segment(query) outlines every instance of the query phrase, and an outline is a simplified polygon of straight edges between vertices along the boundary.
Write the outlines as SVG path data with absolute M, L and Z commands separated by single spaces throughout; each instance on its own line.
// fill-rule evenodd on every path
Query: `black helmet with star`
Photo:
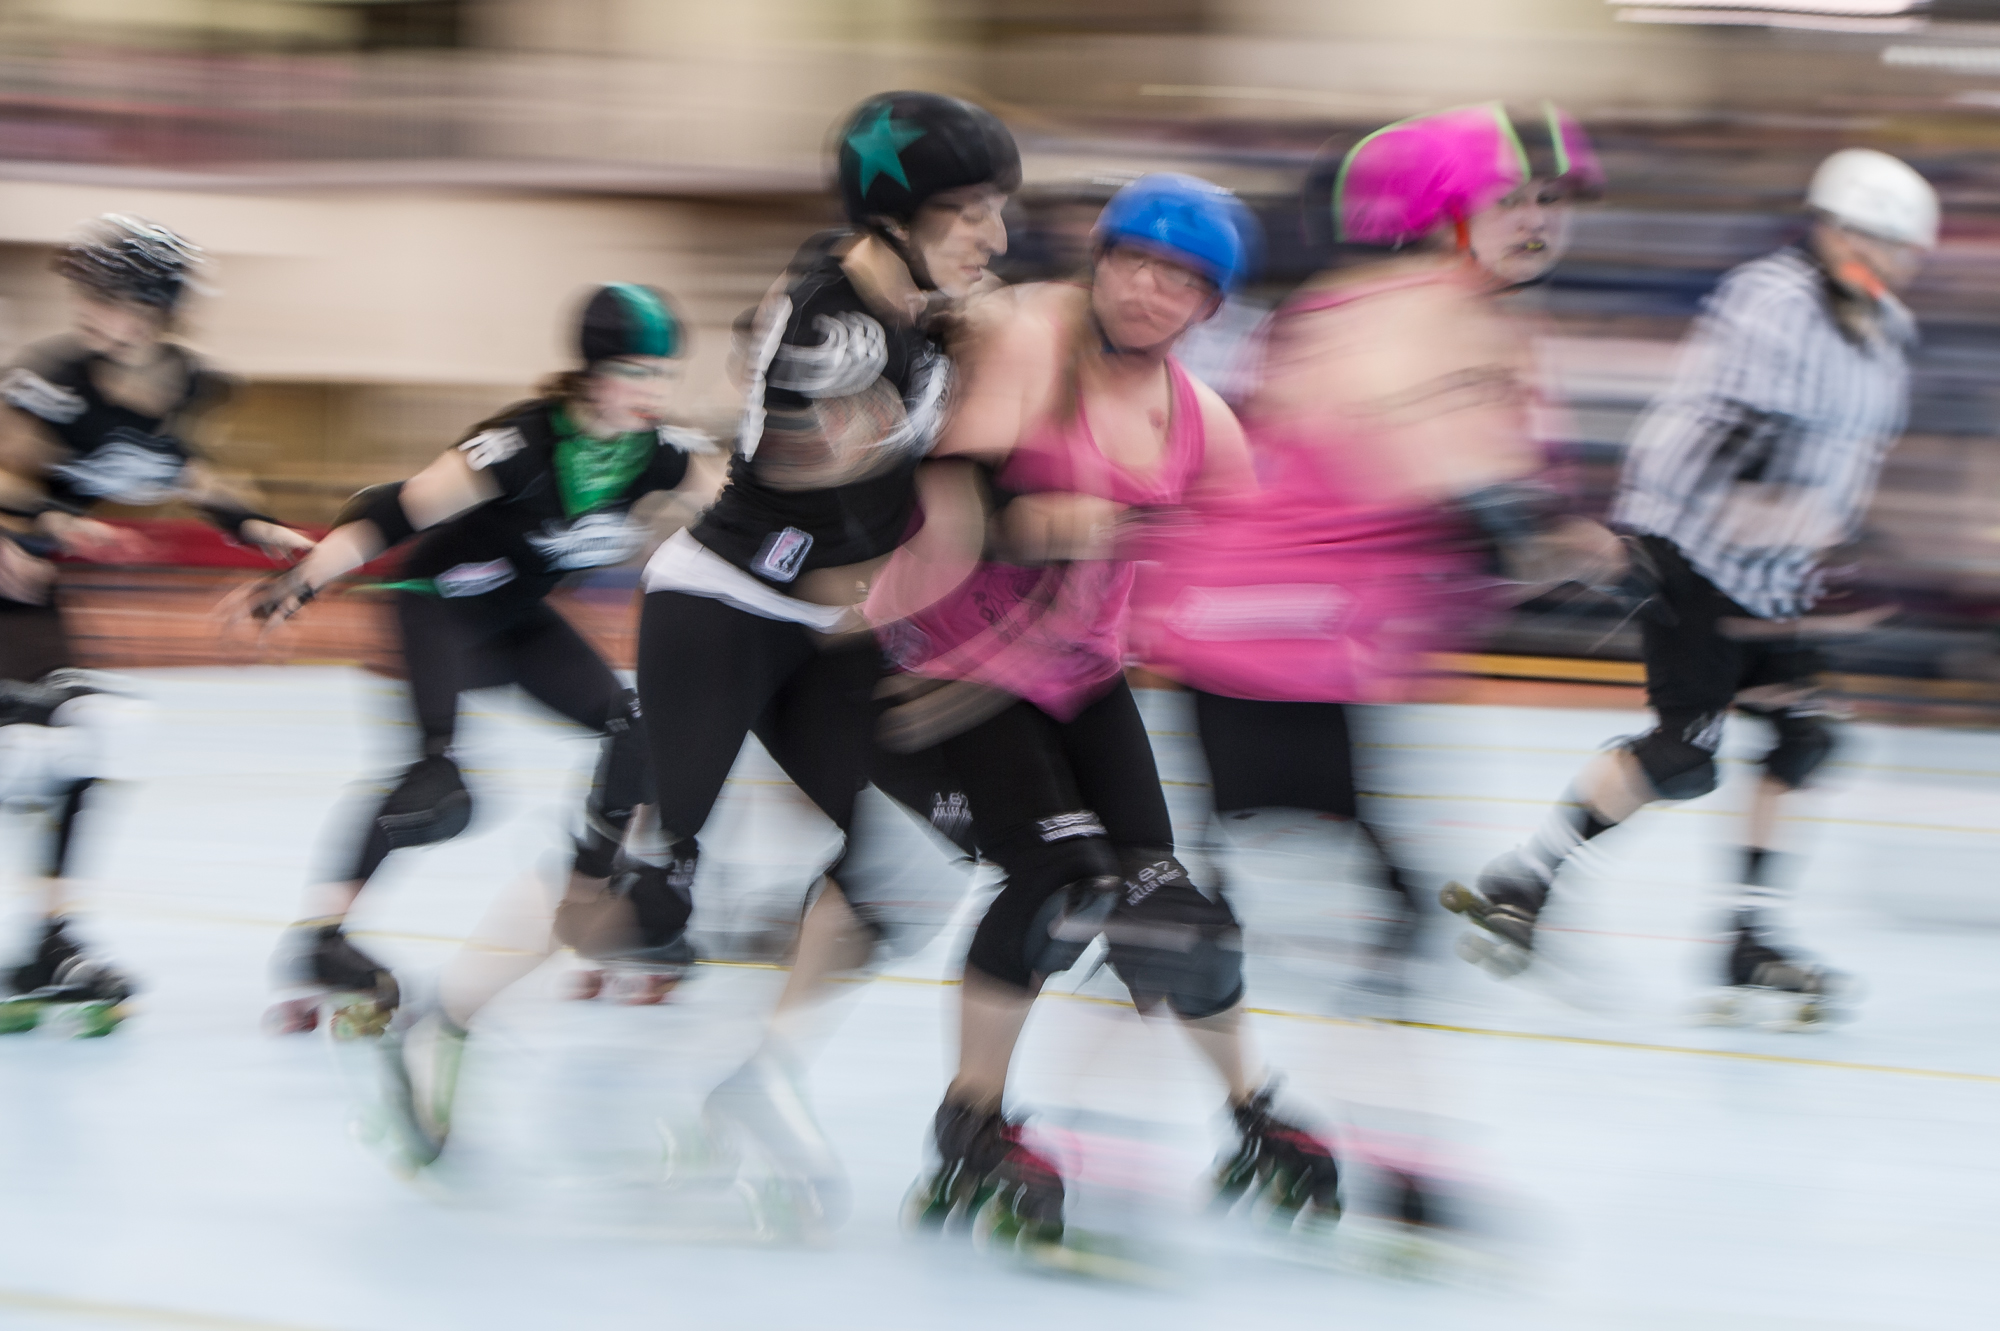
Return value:
M 866 100 L 841 123 L 837 147 L 839 188 L 848 220 L 861 227 L 880 219 L 907 224 L 926 200 L 951 189 L 988 183 L 1009 194 L 1020 185 L 1020 156 L 1010 132 L 991 112 L 955 98 L 922 92 L 901 91 L 879 94 Z

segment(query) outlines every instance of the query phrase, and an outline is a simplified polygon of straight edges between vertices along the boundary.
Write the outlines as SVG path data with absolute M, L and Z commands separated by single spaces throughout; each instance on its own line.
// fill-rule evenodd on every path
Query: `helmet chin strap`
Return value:
M 871 229 L 906 267 L 914 284 L 924 292 L 934 292 L 938 288 L 920 254 L 909 239 L 907 231 L 895 224 L 878 225 Z

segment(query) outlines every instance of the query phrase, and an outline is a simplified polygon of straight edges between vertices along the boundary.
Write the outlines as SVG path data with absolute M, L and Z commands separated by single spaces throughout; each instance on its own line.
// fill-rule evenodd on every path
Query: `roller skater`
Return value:
M 746 345 L 747 403 L 725 490 L 700 522 L 661 547 L 646 570 L 638 687 L 649 718 L 663 834 L 693 855 L 728 772 L 752 732 L 812 803 L 846 835 L 840 857 L 810 884 L 795 962 L 761 1044 L 745 1067 L 715 1090 L 703 1119 L 715 1151 L 736 1150 L 791 1194 L 789 1224 L 809 1234 L 837 1226 L 848 1208 L 844 1170 L 810 1114 L 802 1083 L 816 1017 L 833 978 L 864 966 L 877 947 L 893 947 L 893 924 L 877 909 L 900 895 L 888 885 L 909 867 L 881 863 L 854 822 L 858 794 L 877 768 L 873 742 L 882 656 L 857 605 L 912 524 L 917 498 L 912 477 L 934 442 L 953 372 L 944 337 L 962 297 L 988 281 L 987 263 L 1007 248 L 1001 208 L 1020 179 L 1019 156 L 1008 130 L 987 111 L 946 96 L 899 91 L 868 98 L 838 129 L 838 183 L 849 226 L 811 238 L 757 308 Z M 948 791 L 917 813 L 951 815 Z
M 1911 281 L 1937 237 L 1938 200 L 1931 186 L 1905 163 L 1873 150 L 1848 148 L 1822 162 L 1807 193 L 1812 227 L 1805 240 L 1733 270 L 1709 299 L 1672 389 L 1641 418 L 1625 466 L 1611 521 L 1628 534 L 1654 728 L 1594 759 L 1537 833 L 1487 866 L 1474 887 L 1448 886 L 1442 900 L 1486 931 L 1468 953 L 1503 972 L 1519 970 L 1533 956 L 1537 921 L 1563 864 L 1581 847 L 1655 801 L 1697 799 L 1719 784 L 1715 756 L 1731 709 L 1768 725 L 1775 738 L 1754 791 L 1738 863 L 1739 886 L 1714 1020 L 1733 1020 L 1778 1006 L 1777 1024 L 1805 1030 L 1837 1014 L 1845 978 L 1780 946 L 1770 916 L 1785 896 L 1776 828 L 1785 796 L 1808 785 L 1837 746 L 1837 732 L 1818 694 L 1821 569 L 1829 552 L 1858 533 L 1884 457 L 1902 429 L 1907 407 L 1912 318 L 1895 294 Z M 1828 629 L 1851 631 L 1887 617 L 1884 609 L 1828 617 Z
M 1544 462 L 1527 429 L 1524 339 L 1493 307 L 1494 294 L 1542 277 L 1568 247 L 1570 200 L 1597 192 L 1603 177 L 1578 126 L 1555 111 L 1517 121 L 1495 106 L 1419 116 L 1369 136 L 1343 158 L 1330 197 L 1309 183 L 1306 207 L 1363 259 L 1321 272 L 1275 314 L 1266 334 L 1262 375 L 1243 411 L 1263 490 L 1250 501 L 1226 500 L 1198 508 L 1195 522 L 1143 566 L 1135 601 L 1134 654 L 1191 689 L 1224 851 L 1237 814 L 1284 808 L 1319 815 L 1305 830 L 1322 845 L 1326 816 L 1351 825 L 1373 865 L 1391 919 L 1370 942 L 1370 977 L 1392 987 L 1421 915 L 1409 877 L 1394 861 L 1385 838 L 1359 817 L 1353 736 L 1355 705 L 1403 697 L 1428 653 L 1455 648 L 1492 608 L 1490 564 L 1524 581 L 1523 565 L 1547 569 L 1557 548 L 1616 544 L 1600 526 L 1561 518 L 1535 480 Z
M 371 878 L 391 852 L 446 842 L 469 827 L 474 803 L 451 752 L 462 692 L 515 683 L 537 702 L 604 740 L 563 895 L 631 916 L 634 899 L 672 901 L 662 936 L 638 945 L 610 928 L 592 936 L 607 961 L 685 965 L 675 947 L 687 916 L 665 853 L 646 863 L 628 862 L 620 848 L 647 791 L 645 743 L 635 697 L 545 599 L 566 574 L 632 560 L 647 542 L 646 516 L 697 488 L 688 459 L 692 433 L 664 424 L 667 387 L 686 342 L 681 322 L 658 292 L 632 283 L 597 287 L 585 302 L 576 332 L 580 368 L 552 378 L 538 399 L 507 408 L 409 481 L 360 491 L 316 552 L 290 571 L 238 594 L 237 618 L 275 623 L 299 612 L 325 586 L 389 549 L 416 540 L 391 590 L 423 749 L 365 822 L 345 872 L 307 890 L 304 916 L 280 943 L 273 970 L 282 995 L 269 1020 L 278 1031 L 310 1030 L 327 1003 L 341 1012 L 335 1035 L 379 1035 L 386 1029 L 401 995 L 389 970 L 345 935 L 344 920 Z
M 72 310 L 72 331 L 32 344 L 0 377 L 0 616 L 0 790 L 6 798 L 40 805 L 54 825 L 41 882 L 41 918 L 20 962 L 0 975 L 14 995 L 6 1021 L 31 1025 L 53 1006 L 93 1008 L 86 1031 L 99 1035 L 116 1024 L 135 985 L 127 976 L 86 952 L 70 919 L 70 868 L 79 827 L 106 768 L 108 737 L 131 708 L 78 669 L 47 557 L 59 553 L 88 559 L 133 562 L 147 555 L 143 539 L 87 515 L 100 502 L 150 506 L 177 500 L 191 504 L 228 537 L 282 559 L 311 549 L 311 540 L 252 510 L 189 441 L 208 411 L 227 395 L 227 381 L 171 336 L 202 252 L 173 231 L 142 219 L 107 214 L 56 255 L 54 270 L 65 279 Z
M 1275 1162 L 1279 1138 L 1256 1061 L 1242 1032 L 1241 935 L 1227 901 L 1195 884 L 1174 855 L 1172 830 L 1143 723 L 1122 672 L 1122 640 L 1132 569 L 1119 530 L 1206 491 L 1245 490 L 1251 482 L 1240 428 L 1220 399 L 1184 374 L 1169 354 L 1180 334 L 1213 312 L 1245 275 L 1247 215 L 1232 195 L 1191 177 L 1150 175 L 1123 189 L 1100 215 L 1090 284 L 1023 287 L 976 345 L 967 394 L 922 478 L 925 524 L 879 582 L 867 608 L 908 677 L 882 730 L 889 748 L 936 751 L 966 796 L 976 842 L 1007 878 L 974 935 L 963 975 L 959 1064 L 933 1127 L 936 1162 L 913 1189 L 906 1214 L 914 1224 L 938 1223 L 971 1209 L 974 1234 L 1028 1256 L 1053 1260 L 1065 1244 L 1062 1178 L 1003 1108 L 1015 1040 L 1046 977 L 1071 967 L 1099 933 L 1109 942 L 1109 961 L 1143 1012 L 1165 1007 L 1179 1019 L 1225 1082 L 1249 1155 Z M 1285 1123 L 1286 1165 L 1248 1175 L 1294 1219 L 1336 1214 L 1337 1166 L 1322 1140 Z M 1223 1172 L 1233 1188 L 1250 1182 L 1233 1162 Z

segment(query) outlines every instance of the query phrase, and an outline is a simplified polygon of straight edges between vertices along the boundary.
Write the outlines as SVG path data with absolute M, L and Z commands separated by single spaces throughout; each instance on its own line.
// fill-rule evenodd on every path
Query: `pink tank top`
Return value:
M 1025 699 L 1060 720 L 1071 720 L 1123 671 L 1133 564 L 1123 558 L 1032 566 L 984 562 L 958 591 L 885 634 L 886 649 L 901 667 L 930 677 L 974 681 Z M 1154 474 L 1137 477 L 1100 451 L 1080 410 L 1071 421 L 1041 426 L 1013 451 L 996 478 L 1000 487 L 1017 494 L 1061 492 L 1087 494 L 1139 509 L 1178 506 L 1204 462 L 1205 436 L 1201 405 L 1191 378 L 1169 357 L 1171 413 L 1164 457 Z
M 1158 542 L 1138 574 L 1130 630 L 1135 659 L 1193 688 L 1239 698 L 1287 701 L 1383 701 L 1402 696 L 1426 654 L 1459 645 L 1487 614 L 1487 587 L 1456 517 L 1434 505 L 1385 504 L 1368 493 L 1366 466 L 1342 467 L 1342 457 L 1380 445 L 1364 432 L 1306 437 L 1295 427 L 1251 420 L 1245 422 L 1260 486 L 1257 495 L 1204 502 L 1174 540 Z M 1379 284 L 1312 296 L 1288 306 L 1278 318 L 1324 309 L 1385 288 Z

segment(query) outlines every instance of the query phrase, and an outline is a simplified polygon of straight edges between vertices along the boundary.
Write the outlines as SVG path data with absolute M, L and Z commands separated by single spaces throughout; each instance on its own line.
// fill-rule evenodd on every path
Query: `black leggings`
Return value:
M 1220 815 L 1262 808 L 1292 808 L 1330 814 L 1353 822 L 1378 859 L 1381 887 L 1402 898 L 1406 909 L 1415 910 L 1416 888 L 1390 856 L 1386 841 L 1373 826 L 1359 818 L 1349 706 L 1343 703 L 1249 700 L 1193 691 L 1199 738 L 1210 772 L 1214 809 Z
M 1102 876 L 1124 876 L 1132 866 L 1172 855 L 1173 830 L 1145 726 L 1129 687 L 1121 678 L 1106 694 L 1066 723 L 1023 701 L 940 745 L 949 769 L 969 800 L 974 833 L 981 851 L 1004 870 L 1007 880 L 976 930 L 967 958 L 968 968 L 1021 989 L 1032 983 L 1026 959 L 1031 929 L 1044 904 L 1070 884 Z
M 424 758 L 445 757 L 454 738 L 461 693 L 471 690 L 516 684 L 537 702 L 592 733 L 605 736 L 614 719 L 627 714 L 623 687 L 604 660 L 560 614 L 541 600 L 488 604 L 475 600 L 454 601 L 398 591 L 394 601 L 413 710 L 422 733 Z M 379 817 L 371 817 L 344 881 L 367 882 L 393 848 Z M 639 788 L 599 793 L 614 805 L 628 809 L 643 799 L 644 766 L 627 763 L 622 784 Z
M 800 624 L 758 616 L 714 598 L 657 590 L 645 595 L 639 633 L 638 687 L 656 775 L 660 824 L 671 839 L 695 837 L 706 823 L 747 733 L 755 735 L 787 775 L 844 834 L 851 828 L 856 797 L 869 772 L 877 707 L 874 696 L 881 659 L 871 637 L 834 644 Z

